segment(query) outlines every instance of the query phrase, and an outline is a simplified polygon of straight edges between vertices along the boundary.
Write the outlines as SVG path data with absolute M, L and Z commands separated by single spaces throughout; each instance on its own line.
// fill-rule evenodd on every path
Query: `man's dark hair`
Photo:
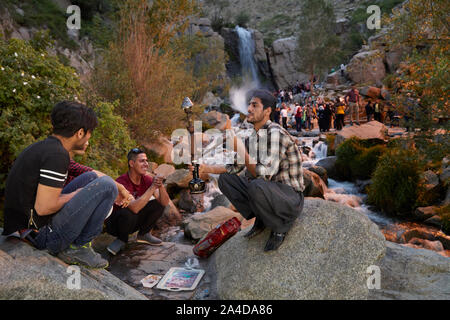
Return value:
M 129 161 L 131 160 L 135 161 L 138 155 L 146 152 L 139 148 L 134 148 L 130 150 L 127 156 L 127 160 Z
M 69 101 L 63 101 L 56 104 L 53 109 L 51 115 L 51 120 L 53 127 L 53 133 L 68 138 L 72 137 L 80 128 L 84 129 L 85 133 L 94 131 L 93 130 L 97 127 L 98 123 L 97 117 L 93 109 L 87 107 L 81 103 Z
M 248 102 L 253 98 L 255 97 L 260 99 L 263 105 L 263 109 L 271 108 L 273 113 L 274 109 L 275 110 L 277 102 L 276 98 L 273 95 L 270 91 L 262 89 L 257 89 L 250 91 L 248 95 Z

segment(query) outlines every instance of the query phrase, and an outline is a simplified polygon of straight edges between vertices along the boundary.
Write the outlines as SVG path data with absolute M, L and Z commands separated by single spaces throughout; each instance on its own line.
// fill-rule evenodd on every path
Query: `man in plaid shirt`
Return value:
M 251 93 L 251 99 L 248 109 L 247 121 L 253 125 L 252 133 L 243 143 L 238 137 L 233 137 L 233 150 L 238 153 L 237 163 L 222 165 L 201 165 L 200 172 L 220 174 L 219 187 L 222 192 L 246 219 L 256 218 L 253 228 L 244 236 L 250 239 L 260 233 L 267 227 L 271 229 L 270 236 L 263 251 L 276 250 L 282 243 L 287 233 L 303 209 L 304 198 L 303 194 L 304 188 L 301 155 L 293 137 L 277 123 L 269 120 L 276 106 L 276 100 L 272 94 L 265 90 L 256 90 Z

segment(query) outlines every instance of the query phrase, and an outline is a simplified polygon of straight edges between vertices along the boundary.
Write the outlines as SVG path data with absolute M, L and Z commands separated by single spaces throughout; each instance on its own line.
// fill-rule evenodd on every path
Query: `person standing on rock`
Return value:
M 283 129 L 284 127 L 287 130 L 288 127 L 287 126 L 288 112 L 287 107 L 283 102 L 282 108 L 280 113 L 281 115 Z
M 285 129 L 269 120 L 277 102 L 267 90 L 255 90 L 250 95 L 251 99 L 248 108 L 248 116 L 247 121 L 255 126 L 253 134 L 243 142 L 238 138 L 234 136 L 234 148 L 245 160 L 245 164 L 209 165 L 201 164 L 200 172 L 220 174 L 218 186 L 222 192 L 246 219 L 256 218 L 254 225 L 245 237 L 250 239 L 262 232 L 266 227 L 271 229 L 270 236 L 266 243 L 264 251 L 277 250 L 284 240 L 287 233 L 291 228 L 303 209 L 304 197 L 303 193 L 304 189 L 301 154 L 295 140 Z M 272 155 L 261 160 L 261 151 L 255 161 L 248 153 L 251 137 L 258 139 L 257 146 L 263 138 L 267 143 L 267 150 L 263 154 Z M 191 172 L 194 167 L 190 166 Z
M 351 90 L 346 94 L 345 99 L 346 104 L 349 106 L 350 110 L 350 124 L 352 127 L 353 123 L 353 114 L 357 114 L 355 116 L 355 121 L 356 125 L 360 125 L 359 120 L 359 110 L 360 96 L 358 91 L 355 86 L 352 86 Z
M 25 149 L 15 161 L 6 181 L 4 218 L 4 236 L 18 231 L 22 239 L 26 239 L 39 250 L 46 249 L 52 254 L 69 264 L 79 264 L 93 268 L 105 268 L 109 263 L 91 248 L 91 241 L 101 233 L 104 221 L 118 195 L 117 186 L 111 178 L 106 176 L 95 179 L 84 187 L 67 194 L 62 194 L 63 187 L 66 180 L 70 159 L 69 153 L 75 150 L 85 150 L 92 133 L 97 125 L 97 118 L 93 110 L 77 102 L 64 101 L 55 105 L 50 116 L 54 133 L 44 140 L 35 143 Z
M 163 177 L 159 176 L 153 178 L 147 175 L 147 171 L 149 167 L 148 159 L 144 151 L 138 148 L 134 148 L 127 155 L 129 171 L 115 180 L 124 186 L 134 198 L 126 208 L 115 207 L 112 214 L 106 221 L 106 231 L 117 238 L 106 248 L 110 253 L 115 255 L 123 249 L 128 241 L 129 234 L 139 231 L 137 238 L 137 242 L 153 245 L 162 245 L 162 241 L 151 234 L 151 230 L 158 220 L 163 214 L 165 207 L 169 204 L 170 200 L 169 196 L 163 184 Z

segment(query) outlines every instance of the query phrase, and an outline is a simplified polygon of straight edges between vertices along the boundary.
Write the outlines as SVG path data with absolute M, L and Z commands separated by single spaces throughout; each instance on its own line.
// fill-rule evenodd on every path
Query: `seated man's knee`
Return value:
M 230 174 L 228 173 L 223 173 L 219 175 L 218 183 L 219 189 L 223 190 L 223 186 L 225 186 L 229 180 L 230 178 Z
M 255 179 L 251 181 L 250 182 L 248 188 L 248 192 L 250 196 L 251 197 L 255 197 L 259 195 L 263 192 L 263 185 L 265 181 L 261 179 Z
M 104 176 L 99 178 L 98 177 L 98 182 L 102 188 L 109 189 L 111 192 L 114 199 L 117 197 L 118 193 L 117 185 L 116 184 L 112 178 L 108 176 Z

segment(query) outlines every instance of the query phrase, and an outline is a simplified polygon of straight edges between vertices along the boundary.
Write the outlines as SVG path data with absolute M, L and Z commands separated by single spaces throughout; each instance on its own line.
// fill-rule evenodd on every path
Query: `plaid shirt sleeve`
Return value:
M 93 171 L 93 169 L 87 166 L 84 166 L 78 163 L 71 159 L 69 164 L 68 173 L 68 177 L 67 177 L 65 185 L 66 185 L 72 181 L 74 179 L 80 175 L 86 172 Z

